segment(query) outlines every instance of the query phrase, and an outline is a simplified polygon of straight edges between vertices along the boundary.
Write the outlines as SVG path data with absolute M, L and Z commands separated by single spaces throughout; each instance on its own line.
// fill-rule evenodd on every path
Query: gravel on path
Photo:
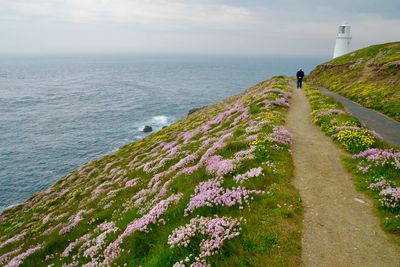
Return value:
M 311 122 L 310 114 L 311 110 L 303 91 L 294 89 L 291 101 L 291 107 L 288 115 L 287 126 L 293 134 L 294 141 L 292 150 L 295 168 L 293 184 L 299 189 L 304 207 L 304 225 L 302 241 L 302 259 L 305 266 L 390 266 L 400 266 L 400 247 L 393 242 L 389 238 L 380 227 L 379 220 L 373 213 L 373 204 L 369 198 L 356 190 L 351 176 L 344 168 L 340 159 L 343 152 Z

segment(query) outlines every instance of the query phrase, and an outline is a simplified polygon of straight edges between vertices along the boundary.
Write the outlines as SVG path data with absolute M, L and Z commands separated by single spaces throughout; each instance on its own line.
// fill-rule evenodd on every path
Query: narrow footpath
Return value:
M 293 151 L 295 170 L 294 185 L 299 189 L 305 210 L 304 215 L 304 225 L 302 241 L 302 258 L 305 266 L 396 266 L 400 266 L 400 249 L 396 244 L 392 243 L 380 227 L 378 218 L 373 215 L 372 201 L 361 193 L 356 191 L 351 177 L 341 164 L 341 150 L 311 122 L 310 114 L 311 110 L 303 91 L 294 89 L 291 101 L 291 107 L 288 115 L 287 126 L 294 136 Z
M 333 97 L 343 105 L 347 111 L 351 113 L 370 129 L 374 130 L 380 134 L 386 142 L 396 145 L 400 144 L 400 123 L 376 111 L 364 107 L 340 95 L 326 89 L 326 88 L 319 86 L 313 86 L 319 90 L 327 96 Z

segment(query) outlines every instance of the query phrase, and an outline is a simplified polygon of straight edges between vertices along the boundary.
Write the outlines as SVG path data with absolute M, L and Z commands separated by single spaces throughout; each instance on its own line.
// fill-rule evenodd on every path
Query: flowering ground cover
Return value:
M 316 123 L 325 134 L 333 138 L 336 143 L 351 154 L 342 158 L 345 165 L 354 175 L 358 189 L 364 191 L 374 198 L 376 206 L 379 212 L 383 228 L 393 234 L 394 239 L 400 243 L 400 150 L 395 147 L 391 147 L 383 142 L 379 134 L 364 127 L 362 127 L 358 120 L 345 111 L 340 104 L 333 99 L 325 96 L 318 90 L 314 89 L 306 83 L 304 87 L 312 109 L 312 114 L 313 122 Z
M 0 213 L 0 266 L 11 266 L 169 266 L 296 266 L 300 265 L 302 207 L 297 190 L 290 184 L 293 168 L 290 148 L 292 135 L 283 127 L 289 105 L 290 91 L 288 85 L 291 81 L 283 77 L 274 77 L 222 102 L 203 109 L 141 140 L 125 146 L 114 153 L 93 161 L 64 176 L 53 186 L 32 196 L 24 203 Z
M 323 86 L 330 90 L 338 93 L 366 107 L 375 109 L 390 116 L 400 122 L 400 42 L 394 42 L 385 44 L 375 45 L 358 50 L 334 59 L 318 66 L 313 70 L 307 78 L 307 82 L 317 85 Z

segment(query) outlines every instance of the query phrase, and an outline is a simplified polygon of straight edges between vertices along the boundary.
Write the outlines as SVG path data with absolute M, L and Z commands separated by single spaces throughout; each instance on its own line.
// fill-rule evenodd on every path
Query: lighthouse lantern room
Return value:
M 352 37 L 350 33 L 351 26 L 346 22 L 339 26 L 338 32 L 336 37 L 336 41 L 334 51 L 333 58 L 335 58 L 348 53 L 349 52 L 349 48 Z

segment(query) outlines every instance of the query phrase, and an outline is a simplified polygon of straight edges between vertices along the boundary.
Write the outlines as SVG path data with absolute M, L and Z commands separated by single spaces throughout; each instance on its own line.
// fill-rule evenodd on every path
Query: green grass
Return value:
M 371 46 L 352 52 L 317 66 L 306 79 L 310 83 L 323 86 L 348 98 L 366 107 L 371 108 L 386 114 L 399 122 L 400 120 L 400 42 L 389 43 Z
M 298 266 L 301 262 L 302 204 L 297 190 L 292 186 L 293 164 L 291 155 L 288 147 L 264 141 L 275 126 L 284 125 L 288 107 L 282 106 L 266 107 L 265 102 L 280 97 L 278 93 L 272 93 L 263 99 L 260 93 L 266 88 L 279 88 L 288 92 L 288 78 L 278 76 L 254 86 L 242 93 L 193 114 L 141 140 L 124 146 L 114 153 L 88 163 L 62 178 L 50 188 L 33 196 L 22 205 L 4 211 L 0 218 L 0 244 L 22 232 L 26 232 L 26 236 L 20 240 L 10 242 L 0 249 L 0 257 L 20 247 L 21 251 L 8 258 L 0 266 L 36 244 L 41 244 L 43 248 L 24 259 L 22 266 L 61 266 L 65 263 L 74 263 L 81 265 L 91 260 L 82 253 L 94 243 L 84 247 L 82 241 L 73 249 L 68 257 L 60 257 L 68 245 L 88 233 L 93 240 L 102 232 L 95 229 L 101 222 L 114 222 L 118 230 L 106 235 L 98 254 L 99 260 L 103 260 L 103 250 L 121 235 L 129 224 L 148 213 L 147 206 L 152 207 L 173 194 L 182 194 L 182 198 L 175 204 L 170 205 L 161 216 L 165 223 L 150 223 L 148 232 L 137 231 L 126 236 L 120 246 L 123 250 L 112 262 L 117 265 L 140 266 L 170 266 L 191 254 L 198 255 L 201 240 L 205 236 L 197 235 L 192 238 L 189 247 L 170 247 L 167 241 L 173 230 L 188 223 L 190 219 L 199 216 L 211 217 L 215 215 L 247 219 L 241 225 L 240 235 L 224 242 L 218 253 L 207 258 L 207 264 L 214 266 Z M 257 133 L 257 148 L 253 158 L 240 161 L 232 172 L 224 175 L 223 188 L 242 186 L 248 189 L 265 190 L 265 194 L 257 195 L 242 209 L 237 205 L 230 207 L 223 206 L 201 207 L 184 217 L 184 211 L 196 187 L 200 183 L 215 177 L 202 166 L 191 174 L 178 173 L 179 168 L 170 172 L 171 167 L 190 154 L 196 153 L 200 157 L 185 167 L 194 165 L 212 144 L 202 148 L 205 139 L 220 138 L 227 131 L 233 135 L 225 140 L 226 145 L 213 153 L 226 159 L 233 158 L 237 152 L 249 149 L 252 143 L 245 138 Z M 155 174 L 166 172 L 154 192 L 147 193 L 147 198 L 135 207 L 133 196 L 144 189 L 152 188 L 150 182 Z M 233 109 L 239 102 L 243 109 L 238 109 L 218 123 L 213 124 L 205 133 L 195 131 L 222 113 Z M 233 180 L 234 176 L 260 166 L 264 173 L 239 184 Z M 58 234 L 80 210 L 87 210 L 82 215 L 82 220 L 65 235 Z M 160 144 L 174 142 L 178 148 L 175 154 L 169 155 L 173 148 L 164 150 Z M 248 116 L 234 124 L 235 119 L 248 107 Z M 124 183 L 135 178 L 140 178 L 136 186 L 126 187 Z M 248 123 L 252 121 L 256 125 L 263 125 L 250 134 Z M 184 142 L 183 134 L 193 132 L 192 138 Z M 163 185 L 167 188 L 166 194 L 157 199 Z M 144 166 L 151 168 L 164 161 L 158 168 L 145 172 Z M 270 122 L 261 124 L 266 118 Z M 46 229 L 50 233 L 44 236 Z

